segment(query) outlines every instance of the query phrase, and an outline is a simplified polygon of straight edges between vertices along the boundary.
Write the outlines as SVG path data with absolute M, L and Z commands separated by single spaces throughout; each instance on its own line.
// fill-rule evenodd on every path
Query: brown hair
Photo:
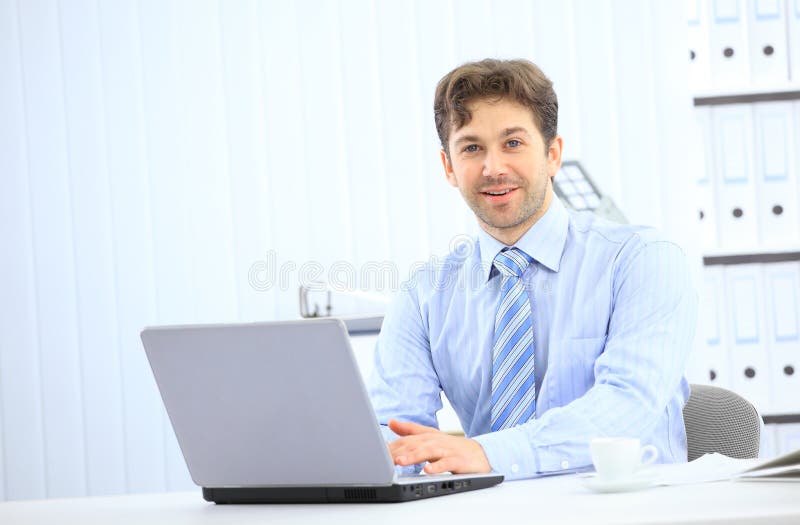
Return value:
M 434 103 L 434 112 L 436 128 L 443 149 L 449 157 L 448 140 L 452 128 L 456 130 L 470 122 L 472 116 L 467 107 L 468 103 L 480 99 L 487 98 L 495 100 L 508 99 L 518 103 L 530 109 L 535 123 L 542 135 L 547 149 L 557 133 L 558 109 L 558 101 L 552 83 L 536 65 L 529 61 L 522 59 L 508 60 L 486 59 L 476 62 L 466 63 L 451 71 L 440 80 L 436 88 Z

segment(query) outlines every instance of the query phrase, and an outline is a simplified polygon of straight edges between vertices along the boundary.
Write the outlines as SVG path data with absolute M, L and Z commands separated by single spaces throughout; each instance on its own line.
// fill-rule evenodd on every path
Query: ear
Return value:
M 563 144 L 563 140 L 560 135 L 556 135 L 552 140 L 548 148 L 547 157 L 547 174 L 550 179 L 554 178 L 561 166 L 562 160 Z
M 449 184 L 454 187 L 458 187 L 458 182 L 453 171 L 451 163 L 446 152 L 442 149 L 440 152 L 440 155 L 445 175 Z

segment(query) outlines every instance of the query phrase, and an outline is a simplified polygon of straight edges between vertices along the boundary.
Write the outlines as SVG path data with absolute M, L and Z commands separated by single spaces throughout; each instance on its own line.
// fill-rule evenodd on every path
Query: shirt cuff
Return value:
M 533 476 L 539 472 L 539 462 L 538 451 L 529 445 L 527 436 L 519 426 L 474 437 L 473 439 L 481 445 L 493 470 L 504 475 L 507 480 L 519 479 Z
M 576 443 L 571 444 L 563 443 L 557 446 L 547 445 L 533 446 L 531 423 L 474 437 L 477 442 L 482 446 L 492 469 L 504 475 L 509 480 L 527 478 L 545 474 L 586 470 L 592 462 L 577 452 L 580 447 Z

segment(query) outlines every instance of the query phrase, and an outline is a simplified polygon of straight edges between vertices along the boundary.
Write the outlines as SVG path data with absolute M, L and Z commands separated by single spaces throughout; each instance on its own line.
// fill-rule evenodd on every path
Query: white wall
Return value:
M 149 324 L 273 319 L 296 316 L 298 268 L 306 262 L 350 261 L 357 270 L 369 261 L 392 261 L 406 277 L 412 262 L 446 251 L 451 238 L 475 227 L 456 190 L 447 186 L 441 172 L 431 109 L 434 83 L 458 62 L 490 56 L 530 58 L 553 78 L 559 97 L 566 158 L 579 159 L 633 221 L 657 225 L 685 239 L 695 206 L 685 201 L 691 178 L 687 158 L 691 100 L 686 83 L 686 35 L 683 2 L 615 0 L 304 1 L 0 0 L 0 459 L 0 500 L 179 489 L 190 483 L 156 391 L 137 334 Z M 278 263 L 295 262 L 286 285 L 258 291 L 249 282 L 248 270 L 273 253 Z

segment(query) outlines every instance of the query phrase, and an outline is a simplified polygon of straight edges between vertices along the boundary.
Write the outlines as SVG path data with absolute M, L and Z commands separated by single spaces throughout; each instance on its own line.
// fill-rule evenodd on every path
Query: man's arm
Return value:
M 375 350 L 374 368 L 367 382 L 369 395 L 386 440 L 392 441 L 399 437 L 387 426 L 391 418 L 412 422 L 429 427 L 437 427 L 436 412 L 442 408 L 440 393 L 441 387 L 432 362 L 427 326 L 422 317 L 416 292 L 414 288 L 400 291 L 393 301 L 385 317 Z

